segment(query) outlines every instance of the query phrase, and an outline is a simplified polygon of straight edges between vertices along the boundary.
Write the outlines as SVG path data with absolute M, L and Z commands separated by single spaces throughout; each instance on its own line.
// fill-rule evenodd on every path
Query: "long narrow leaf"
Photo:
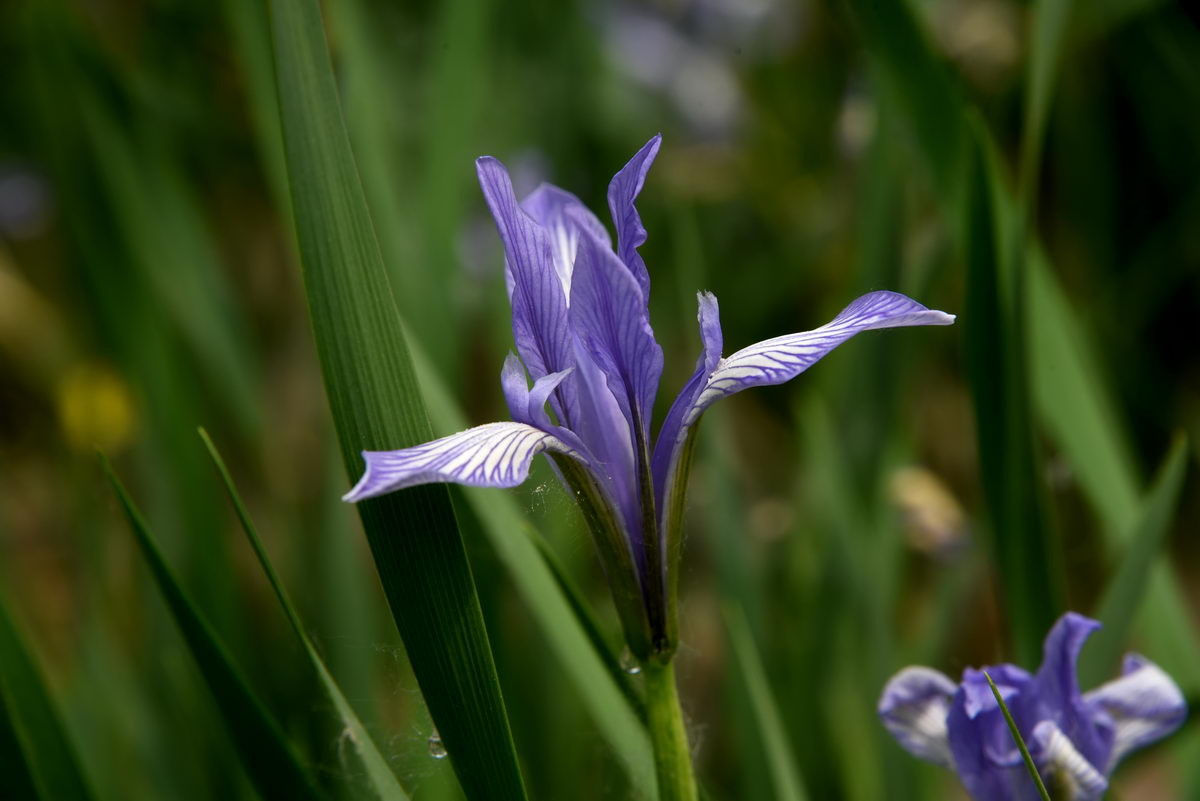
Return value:
M 1022 331 L 1018 325 L 1014 284 L 1003 274 L 1001 250 L 997 238 L 997 218 L 988 184 L 984 153 L 978 153 L 971 175 L 964 236 L 967 253 L 966 343 L 982 475 L 992 533 L 991 542 L 1018 661 L 1035 662 L 1044 636 L 1057 614 L 1054 560 L 1047 555 L 1049 544 L 1041 505 L 1023 366 Z
M 727 604 L 724 614 L 731 649 L 737 661 L 739 673 L 744 683 L 765 751 L 765 758 L 778 801 L 806 801 L 807 797 L 779 711 L 771 692 L 767 676 L 752 638 L 744 610 Z
M 380 801 L 407 801 L 407 796 L 378 748 L 334 679 L 307 633 L 287 592 L 273 566 L 229 472 L 223 460 L 206 431 L 200 429 L 200 435 L 220 475 L 244 531 L 293 630 L 299 639 L 328 698 L 336 710 L 348 739 L 361 761 L 373 790 Z
M 1186 437 L 1180 436 L 1174 442 L 1149 491 L 1141 517 L 1120 560 L 1119 567 L 1102 596 L 1095 617 L 1105 625 L 1092 639 L 1081 671 L 1083 686 L 1092 686 L 1103 681 L 1116 664 L 1120 651 L 1127 641 L 1130 627 L 1145 595 L 1152 573 L 1151 569 L 1158 562 L 1182 488 L 1186 471 L 1188 447 Z
M 140 550 L 218 707 L 230 738 L 248 776 L 264 799 L 284 801 L 319 801 L 325 798 L 307 769 L 295 754 L 276 721 L 247 683 L 213 629 L 183 589 L 162 554 L 150 530 L 122 484 L 105 458 L 103 467 L 127 518 Z
M 88 801 L 93 795 L 33 656 L 18 632 L 4 604 L 0 602 L 0 717 L 6 718 L 0 724 L 8 733 L 0 747 L 16 761 L 0 778 L 0 785 L 8 791 L 17 791 L 21 784 L 33 785 L 40 793 L 37 797 L 50 801 Z M 14 784 L 9 785 L 10 771 Z M 23 797 L 17 793 L 9 797 Z
M 425 413 L 343 121 L 317 0 L 279 1 L 270 6 L 285 155 L 307 296 L 326 389 L 347 472 L 356 477 L 362 470 L 360 450 L 399 448 L 429 439 L 432 432 Z M 357 505 L 390 606 L 424 697 L 468 798 L 514 800 L 526 797 L 475 586 L 446 487 L 426 485 Z
M 1081 489 L 1098 514 L 1110 547 L 1123 545 L 1139 514 L 1141 499 L 1131 450 L 1121 432 L 1119 419 L 1105 389 L 1084 333 L 1042 255 L 1035 252 L 1030 265 L 1029 308 L 1033 339 L 1030 358 L 1034 394 L 1040 418 L 1072 465 Z
M 1038 0 L 1035 4 L 1032 22 L 1026 80 L 1020 168 L 1018 174 L 1019 196 L 1022 203 L 1031 213 L 1040 166 L 1043 137 L 1051 103 L 1052 92 L 1058 66 L 1061 60 L 1072 8 L 1072 0 Z

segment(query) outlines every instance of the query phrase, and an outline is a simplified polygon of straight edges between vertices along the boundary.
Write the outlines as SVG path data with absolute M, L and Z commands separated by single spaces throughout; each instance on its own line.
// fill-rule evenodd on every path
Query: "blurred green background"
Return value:
M 720 298 L 727 352 L 763 338 L 820 325 L 863 290 L 892 288 L 961 317 L 956 327 L 868 335 L 848 344 L 793 384 L 740 395 L 707 416 L 693 476 L 682 584 L 680 677 L 701 779 L 713 799 L 775 798 L 768 753 L 722 620 L 722 607 L 744 610 L 809 799 L 961 799 L 952 776 L 912 761 L 885 736 L 872 711 L 884 680 L 909 662 L 951 672 L 1021 654 L 1017 604 L 1048 591 L 1052 607 L 1096 614 L 1129 554 L 1147 553 L 1166 524 L 1162 559 L 1124 604 L 1134 616 L 1116 647 L 1135 647 L 1171 671 L 1191 700 L 1200 692 L 1196 450 L 1178 503 L 1145 501 L 1176 433 L 1200 440 L 1200 30 L 1180 4 L 1145 0 L 1068 3 L 1058 34 L 1044 6 L 1005 0 L 916 0 L 910 3 L 677 0 L 657 3 L 326 0 L 325 19 L 351 141 L 395 294 L 413 341 L 473 424 L 507 418 L 497 378 L 511 340 L 499 241 L 475 183 L 473 157 L 490 153 L 507 162 L 522 193 L 549 179 L 602 210 L 608 177 L 656 131 L 666 140 L 639 204 L 650 238 L 642 250 L 653 280 L 652 321 L 667 358 L 660 411 L 691 372 L 698 349 L 693 292 L 709 288 Z M 195 428 L 204 425 L 225 455 L 271 553 L 337 679 L 415 799 L 459 798 L 449 761 L 430 754 L 432 730 L 351 509 L 324 398 L 290 227 L 266 10 L 256 2 L 15 0 L 0 14 L 0 558 L 0 600 L 35 657 L 98 799 L 253 798 L 199 675 L 140 558 L 94 455 L 97 447 L 115 460 L 181 577 L 270 708 L 334 796 L 354 797 L 358 769 L 244 540 Z M 626 798 L 627 782 L 465 503 L 458 508 L 531 798 Z M 586 531 L 549 470 L 540 464 L 516 502 L 594 607 L 614 648 L 619 632 Z M 1122 768 L 1115 798 L 1200 798 L 1200 741 L 1194 725 Z M 1022 275 L 1013 292 L 969 278 L 990 247 L 998 271 Z M 1005 207 L 1022 208 L 1038 255 L 1020 259 L 1021 225 Z M 1017 441 L 1026 461 L 991 459 Z M 1025 490 L 1031 519 L 1005 505 Z M 1038 550 L 1014 554 L 1012 530 Z M 1007 419 L 1016 397 L 1031 419 Z

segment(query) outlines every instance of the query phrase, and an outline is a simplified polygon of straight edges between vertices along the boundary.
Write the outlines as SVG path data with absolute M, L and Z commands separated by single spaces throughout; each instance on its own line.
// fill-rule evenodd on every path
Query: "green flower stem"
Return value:
M 643 664 L 644 689 L 649 732 L 653 744 L 660 801 L 697 801 L 697 791 L 683 718 L 677 691 L 673 663 L 656 664 L 652 659 Z

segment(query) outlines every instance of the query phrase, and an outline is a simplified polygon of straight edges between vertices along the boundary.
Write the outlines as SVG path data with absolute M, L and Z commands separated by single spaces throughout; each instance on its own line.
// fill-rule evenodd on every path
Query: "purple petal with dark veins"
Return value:
M 650 286 L 648 271 L 644 262 L 637 250 L 646 240 L 647 232 L 633 203 L 643 187 L 647 175 L 661 144 L 661 133 L 651 138 L 613 178 L 608 189 L 608 201 L 617 234 L 617 255 L 635 277 L 642 292 L 644 301 L 648 303 Z
M 497 159 L 482 156 L 476 163 L 481 186 L 505 247 L 507 272 L 510 279 L 514 337 L 518 352 L 533 378 L 538 378 L 574 366 L 566 296 L 555 262 L 550 234 L 518 205 L 507 170 Z M 577 406 L 571 384 L 560 386 L 552 405 L 561 421 L 568 426 Z
M 528 376 L 526 370 L 519 357 L 510 352 L 503 363 L 501 374 L 501 386 L 510 415 L 514 421 L 528 423 L 527 416 L 529 393 Z
M 565 370 L 550 374 L 536 379 L 529 393 L 527 409 L 528 422 L 532 425 L 543 428 L 550 428 L 553 424 L 546 411 L 545 407 L 552 393 L 567 379 L 572 375 L 576 368 L 572 367 Z
M 878 713 L 884 725 L 901 746 L 918 758 L 950 769 L 954 765 L 948 738 L 947 717 L 957 686 L 948 676 L 932 668 L 914 666 L 903 669 L 892 678 L 885 687 L 878 705 Z
M 584 460 L 581 452 L 558 436 L 522 423 L 500 422 L 483 425 L 414 447 L 393 451 L 363 451 L 367 471 L 343 500 L 355 502 L 420 484 L 446 482 L 482 487 L 514 487 L 527 479 L 533 457 L 548 449 Z
M 931 310 L 899 293 L 881 291 L 867 294 L 854 301 L 829 323 L 815 330 L 786 335 L 754 344 L 723 359 L 711 375 L 685 420 L 685 425 L 690 424 L 711 404 L 722 398 L 751 387 L 783 383 L 795 377 L 832 350 L 861 331 L 876 329 L 925 325 L 951 325 L 956 317 L 940 311 Z
M 1138 654 L 1129 654 L 1124 658 L 1122 676 L 1084 694 L 1084 700 L 1099 716 L 1104 725 L 1113 733 L 1112 750 L 1106 764 L 1099 766 L 1108 774 L 1127 753 L 1169 735 L 1183 724 L 1187 711 L 1187 704 L 1178 686 L 1161 668 Z
M 632 433 L 627 419 L 611 390 L 607 379 L 583 344 L 576 339 L 576 357 L 579 405 L 578 420 L 573 429 L 587 449 L 592 474 L 596 476 L 612 502 L 640 571 L 643 565 L 641 509 L 636 479 L 636 466 Z
M 572 328 L 605 377 L 636 437 L 645 438 L 663 364 L 663 355 L 650 327 L 643 294 L 635 279 L 610 249 L 594 237 L 580 233 L 571 293 L 570 312 Z
M 549 397 L 559 384 L 571 375 L 575 368 L 570 368 L 538 378 L 530 390 L 525 369 L 516 355 L 509 353 L 505 361 L 501 376 L 502 387 L 509 409 L 514 421 L 531 425 L 546 430 L 553 429 L 553 424 L 545 410 L 545 405 Z
M 573 194 L 553 185 L 544 183 L 521 202 L 521 207 L 548 232 L 553 246 L 554 265 L 564 289 L 564 293 L 569 299 L 571 278 L 581 227 L 611 248 L 611 241 L 607 231 L 597 217 Z
M 678 451 L 684 420 L 707 380 L 708 375 L 716 368 L 721 356 L 723 337 L 720 325 L 719 308 L 716 296 L 710 292 L 697 292 L 698 310 L 697 317 L 703 346 L 694 373 L 673 402 L 658 432 L 653 455 L 652 467 L 655 485 L 656 502 L 659 509 L 666 509 L 663 496 L 668 475 Z

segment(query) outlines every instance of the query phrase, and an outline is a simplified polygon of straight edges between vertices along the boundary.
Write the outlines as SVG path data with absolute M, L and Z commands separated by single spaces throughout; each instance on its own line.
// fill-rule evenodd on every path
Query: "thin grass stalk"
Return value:
M 1027 770 L 1035 784 L 1043 801 L 1052 801 L 1028 749 L 1006 704 L 998 688 L 986 670 L 984 676 L 1001 710 L 1011 734 L 1020 752 Z

